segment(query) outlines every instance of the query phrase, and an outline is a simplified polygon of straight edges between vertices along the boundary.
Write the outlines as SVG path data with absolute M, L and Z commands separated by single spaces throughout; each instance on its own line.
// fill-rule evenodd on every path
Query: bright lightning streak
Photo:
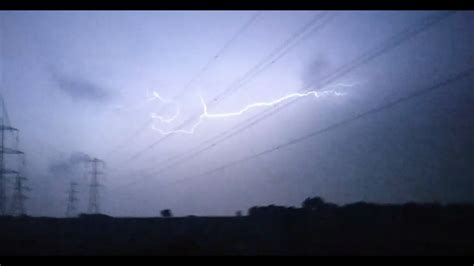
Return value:
M 175 103 L 171 100 L 166 99 L 160 96 L 158 92 L 154 91 L 152 92 L 153 96 L 154 97 L 151 97 L 147 100 L 151 101 L 157 99 L 162 102 L 165 103 L 173 103 L 173 104 Z
M 206 106 L 204 106 L 205 108 L 205 117 L 214 118 L 228 117 L 241 115 L 246 112 L 253 108 L 260 107 L 270 107 L 292 98 L 299 98 L 308 96 L 313 95 L 317 98 L 326 95 L 332 94 L 338 96 L 343 95 L 343 93 L 341 93 L 334 91 L 324 91 L 320 92 L 312 91 L 308 91 L 310 92 L 302 93 L 295 93 L 291 94 L 270 102 L 259 102 L 248 105 L 241 110 L 237 112 L 230 113 L 212 114 L 207 113 Z
M 336 96 L 341 96 L 346 94 L 332 90 L 325 90 L 323 91 L 310 91 L 302 93 L 294 93 L 287 95 L 275 100 L 268 102 L 259 102 L 250 104 L 246 106 L 240 110 L 236 112 L 222 113 L 209 113 L 207 106 L 203 98 L 200 96 L 201 103 L 203 107 L 203 111 L 200 115 L 197 121 L 192 125 L 190 129 L 186 130 L 183 129 L 166 131 L 155 126 L 155 124 L 152 125 L 152 129 L 158 132 L 163 135 L 176 134 L 194 134 L 196 128 L 202 123 L 205 118 L 225 118 L 237 116 L 241 115 L 255 108 L 262 107 L 269 107 L 273 106 L 290 99 L 295 98 L 299 98 L 311 96 L 318 98 L 331 95 Z M 170 123 L 176 119 L 180 115 L 180 110 L 178 106 L 176 113 L 171 117 L 166 119 L 153 113 L 151 118 L 156 118 L 161 122 Z M 153 91 L 154 98 L 159 100 L 164 103 L 171 103 L 172 101 L 163 98 L 157 93 Z M 354 85 L 342 84 L 337 84 L 330 87 L 351 87 Z
M 170 123 L 174 121 L 180 114 L 180 109 L 178 105 L 174 102 L 171 100 L 165 99 L 158 94 L 157 92 L 153 91 L 153 97 L 151 97 L 147 100 L 149 101 L 158 100 L 163 103 L 168 104 L 172 104 L 176 106 L 175 113 L 171 116 L 167 118 L 166 118 L 155 113 L 151 113 L 150 115 L 152 119 L 156 119 L 162 123 Z
M 123 111 L 131 111 L 138 110 L 144 108 L 147 103 L 153 101 L 157 100 L 163 103 L 168 104 L 172 104 L 176 106 L 176 110 L 174 115 L 169 118 L 165 118 L 162 116 L 160 116 L 155 113 L 151 113 L 151 115 L 153 119 L 157 119 L 161 122 L 165 123 L 169 123 L 173 121 L 174 119 L 175 118 L 179 116 L 179 112 L 180 112 L 178 105 L 174 102 L 170 100 L 164 98 L 156 92 L 154 90 L 151 94 L 150 91 L 151 90 L 147 90 L 145 101 L 138 104 L 134 106 L 127 106 L 119 105 L 115 107 L 114 106 L 114 110 Z
M 174 121 L 180 114 L 180 110 L 181 109 L 177 108 L 175 113 L 174 115 L 167 118 L 164 117 L 156 114 L 157 113 L 151 113 L 150 116 L 152 119 L 156 119 L 160 121 L 162 123 L 170 123 Z

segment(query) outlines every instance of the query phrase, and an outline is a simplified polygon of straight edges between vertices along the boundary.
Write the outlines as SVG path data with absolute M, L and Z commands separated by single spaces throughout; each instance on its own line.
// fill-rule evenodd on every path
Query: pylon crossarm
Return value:
M 4 125 L 0 125 L 0 130 L 16 131 L 20 131 L 18 129 L 13 127 Z

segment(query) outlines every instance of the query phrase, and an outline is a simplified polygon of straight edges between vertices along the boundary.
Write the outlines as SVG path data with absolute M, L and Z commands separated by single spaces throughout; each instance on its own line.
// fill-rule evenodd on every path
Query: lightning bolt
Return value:
M 152 92 L 153 96 L 147 99 L 150 101 L 158 100 L 163 103 L 168 104 L 172 104 L 176 107 L 175 109 L 175 113 L 171 116 L 166 118 L 166 117 L 157 114 L 153 112 L 150 115 L 152 119 L 156 119 L 162 123 L 170 123 L 174 121 L 180 114 L 180 109 L 178 105 L 178 104 L 171 100 L 166 99 L 162 97 L 155 91 Z
M 272 101 L 266 102 L 258 102 L 250 104 L 235 112 L 221 113 L 209 113 L 207 105 L 202 96 L 200 99 L 203 110 L 198 119 L 189 129 L 170 130 L 168 131 L 158 128 L 154 122 L 151 127 L 151 128 L 159 133 L 163 135 L 176 134 L 194 134 L 196 128 L 201 125 L 205 118 L 213 119 L 220 118 L 226 118 L 243 115 L 245 113 L 255 108 L 267 107 L 271 107 L 293 98 L 300 98 L 312 96 L 316 98 L 327 96 L 341 96 L 346 94 L 344 93 L 326 89 L 328 90 L 316 91 L 309 91 L 302 93 L 292 93 Z M 152 117 L 162 123 L 171 123 L 180 115 L 180 107 L 174 102 L 170 100 L 162 98 L 157 92 L 153 92 L 153 99 L 157 99 L 164 103 L 171 103 L 177 106 L 175 114 L 171 117 L 165 118 L 154 113 L 152 113 Z M 346 84 L 337 84 L 330 87 L 351 87 L 354 85 Z

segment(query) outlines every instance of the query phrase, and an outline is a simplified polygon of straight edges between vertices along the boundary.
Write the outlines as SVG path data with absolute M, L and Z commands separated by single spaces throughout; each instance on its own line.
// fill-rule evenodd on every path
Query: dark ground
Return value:
M 252 255 L 474 255 L 474 205 L 429 206 L 409 205 L 390 205 L 352 204 L 318 211 L 273 206 L 254 208 L 250 216 L 234 217 L 135 218 L 114 218 L 106 216 L 82 216 L 78 218 L 62 218 L 0 217 L 0 255 Z

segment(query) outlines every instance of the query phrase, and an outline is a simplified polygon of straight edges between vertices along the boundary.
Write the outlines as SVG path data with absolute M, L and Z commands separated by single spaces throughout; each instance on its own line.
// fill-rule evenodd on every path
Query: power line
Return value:
M 218 95 L 209 103 L 208 107 L 216 104 L 225 97 L 231 94 L 241 87 L 243 86 L 276 62 L 285 55 L 299 43 L 324 27 L 329 21 L 337 15 L 335 13 L 331 14 L 327 12 L 323 12 L 316 15 L 307 23 L 291 36 L 275 50 L 254 66 L 242 77 Z M 323 22 L 308 32 L 315 24 L 323 19 Z
M 374 59 L 407 41 L 432 26 L 436 23 L 455 13 L 453 12 L 442 12 L 424 17 L 421 21 L 413 26 L 407 28 L 403 31 L 394 35 L 377 46 L 353 60 L 349 63 L 339 68 L 334 72 L 329 75 L 321 82 L 319 82 L 319 87 L 327 85 L 332 82 Z M 195 157 L 203 152 L 212 148 L 218 144 L 238 134 L 244 130 L 277 113 L 290 105 L 295 103 L 298 99 L 295 99 L 279 106 L 273 109 L 264 111 L 219 134 L 216 138 L 220 139 L 188 156 L 177 162 L 158 171 L 161 172 L 171 167 Z M 305 88 L 305 90 L 315 85 L 311 84 Z M 206 142 L 212 142 L 212 138 Z M 237 129 L 236 131 L 232 133 L 233 129 Z
M 214 169 L 205 172 L 193 177 L 208 175 L 213 173 L 256 158 L 270 153 L 275 152 L 314 137 L 345 126 L 350 124 L 358 120 L 363 119 L 372 115 L 386 110 L 413 99 L 427 95 L 432 92 L 442 88 L 446 88 L 449 84 L 471 77 L 474 72 L 474 67 L 452 76 L 434 85 L 414 92 L 382 105 L 378 106 L 336 123 L 322 129 L 317 130 L 284 143 L 256 154 L 242 158 L 243 159 L 236 160 Z M 178 182 L 189 179 L 188 178 L 177 181 Z
M 410 39 L 434 25 L 436 23 L 454 14 L 456 12 L 441 12 L 433 15 L 428 15 L 418 23 L 411 27 L 406 28 L 405 30 L 393 36 L 378 46 L 338 69 L 330 75 L 325 78 L 324 81 L 318 82 L 318 87 L 320 88 L 330 83 L 344 75 L 365 64 Z M 257 119 L 246 126 L 244 126 L 240 131 L 244 130 L 273 115 L 294 103 L 299 99 L 294 99 L 272 110 L 265 110 L 260 113 L 237 125 L 237 127 L 241 126 L 250 121 Z M 168 135 L 146 148 L 143 152 L 149 150 L 172 135 Z M 314 86 L 312 83 L 303 90 L 303 91 Z M 140 153 L 139 153 L 132 157 L 132 159 L 136 159 Z M 259 116 L 263 116 L 260 119 Z M 234 135 L 233 133 L 230 137 Z
M 258 11 L 247 20 L 247 22 L 243 24 L 240 28 L 217 52 L 214 56 L 210 58 L 202 68 L 189 80 L 175 97 L 172 98 L 176 99 L 178 97 L 182 96 L 182 93 L 189 87 L 202 75 L 220 58 L 221 58 L 226 50 L 228 50 L 232 43 L 234 43 L 240 35 L 252 25 L 261 14 L 261 11 Z M 140 133 L 147 127 L 148 127 L 154 119 L 148 119 L 144 125 L 142 126 L 123 142 L 124 143 L 128 142 Z M 107 154 L 117 151 L 124 144 L 121 144 Z
M 309 85 L 302 90 L 303 91 L 310 89 L 311 87 L 322 88 L 335 81 L 343 76 L 364 65 L 376 58 L 395 48 L 426 30 L 440 21 L 455 13 L 456 12 L 443 12 L 433 15 L 427 16 L 415 27 L 409 27 L 402 32 L 393 36 L 378 46 L 355 59 L 349 63 L 341 67 L 315 84 L 316 82 Z M 275 114 L 298 101 L 299 99 L 297 98 L 287 102 L 276 108 L 266 110 L 250 118 L 249 121 L 255 118 L 255 120 L 240 130 L 241 131 L 246 129 L 271 116 Z
M 226 89 L 209 103 L 208 107 L 215 105 L 227 95 L 236 91 L 261 73 L 280 59 L 285 55 L 300 42 L 325 26 L 335 15 L 330 15 L 326 12 L 324 13 L 315 15 L 309 22 L 304 24 L 301 28 L 287 39 L 278 47 L 255 65 L 241 77 L 235 81 Z M 170 138 L 173 135 L 169 134 L 156 141 L 149 146 L 133 155 L 129 160 L 137 159 L 140 155 L 152 149 L 159 144 Z M 175 128 L 175 130 L 181 129 L 196 119 L 200 115 L 194 115 Z M 322 19 L 323 22 L 308 32 L 309 29 Z
M 117 154 L 117 151 L 121 149 L 122 148 L 124 144 L 128 143 L 142 132 L 150 125 L 153 120 L 154 119 L 148 118 L 145 123 L 141 126 L 128 137 L 122 142 L 113 149 L 108 152 L 105 156 L 108 156 L 112 154 Z
M 234 34 L 232 38 L 227 41 L 221 49 L 217 52 L 215 56 L 210 59 L 200 70 L 195 76 L 191 78 L 176 96 L 174 97 L 175 99 L 182 96 L 186 89 L 190 87 L 192 83 L 210 67 L 216 60 L 222 56 L 222 55 L 231 45 L 246 29 L 252 25 L 257 18 L 261 15 L 261 11 L 258 11 Z

